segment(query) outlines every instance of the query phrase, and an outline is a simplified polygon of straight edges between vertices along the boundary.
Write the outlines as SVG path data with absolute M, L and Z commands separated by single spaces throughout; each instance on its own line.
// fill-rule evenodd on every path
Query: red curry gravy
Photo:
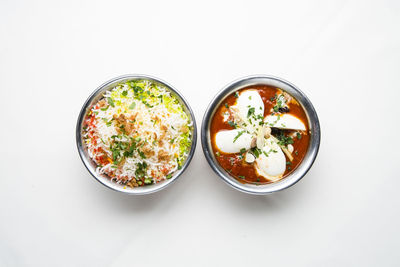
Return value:
M 214 154 L 220 166 L 242 183 L 261 184 L 273 183 L 262 176 L 258 175 L 254 166 L 254 163 L 247 163 L 244 158 L 240 153 L 225 153 L 219 150 L 216 145 L 215 138 L 216 133 L 222 130 L 231 130 L 235 128 L 229 125 L 228 121 L 224 121 L 224 113 L 227 112 L 229 107 L 235 105 L 237 98 L 234 93 L 227 96 L 217 109 L 212 119 L 210 128 L 211 142 Z M 310 137 L 309 132 L 309 127 L 307 117 L 303 109 L 296 100 L 293 99 L 295 103 L 289 103 L 289 114 L 294 115 L 302 121 L 306 127 L 306 131 L 288 130 L 278 130 L 286 136 L 292 136 L 293 141 L 292 145 L 294 149 L 292 154 L 294 159 L 290 162 L 285 154 L 287 165 L 282 179 L 292 173 L 299 165 L 303 159 L 307 151 Z M 260 95 L 264 104 L 264 117 L 272 113 L 271 110 L 275 104 L 276 95 L 282 91 L 281 89 L 265 85 L 257 85 L 255 86 L 250 86 L 237 91 L 239 93 L 244 90 L 252 89 L 256 89 Z M 295 133 L 300 132 L 300 136 Z M 274 130 L 273 130 L 272 134 L 274 135 Z

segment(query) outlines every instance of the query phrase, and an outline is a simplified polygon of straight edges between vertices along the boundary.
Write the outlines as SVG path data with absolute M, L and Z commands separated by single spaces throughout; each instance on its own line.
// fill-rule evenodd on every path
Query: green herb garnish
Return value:
M 237 128 L 237 124 L 236 123 L 232 121 L 228 121 L 228 123 L 231 127 L 236 128 Z
M 248 112 L 247 117 L 249 117 L 254 114 L 255 110 L 254 106 L 253 108 L 252 106 L 251 108 L 249 108 Z
M 146 157 L 144 153 L 142 151 L 138 150 L 137 150 L 139 155 L 140 155 L 141 158 L 145 159 Z
M 289 144 L 293 144 L 294 142 L 293 138 L 289 136 L 285 136 L 283 132 L 281 131 L 279 135 L 277 137 L 279 141 L 278 142 L 279 145 L 283 146 L 287 146 Z
M 136 178 L 140 178 L 139 179 L 145 176 L 146 172 L 147 165 L 144 161 L 143 163 L 139 163 L 137 164 L 137 168 L 135 172 Z
M 237 142 L 235 141 L 246 131 L 240 131 L 234 138 L 233 142 Z
M 112 98 L 110 97 L 108 97 L 107 100 L 110 106 L 115 107 L 115 105 Z
M 132 102 L 130 106 L 129 105 L 129 109 L 134 109 L 136 106 L 136 102 Z

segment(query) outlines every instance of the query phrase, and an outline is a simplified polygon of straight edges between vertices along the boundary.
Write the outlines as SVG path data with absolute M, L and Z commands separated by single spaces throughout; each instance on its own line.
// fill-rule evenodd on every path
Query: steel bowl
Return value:
M 223 88 L 214 98 L 209 105 L 204 115 L 201 128 L 201 141 L 204 154 L 210 166 L 222 180 L 234 188 L 240 191 L 251 194 L 260 195 L 264 195 L 285 189 L 291 186 L 297 182 L 306 174 L 313 164 L 318 153 L 320 142 L 320 127 L 317 114 L 312 104 L 305 94 L 294 85 L 280 78 L 266 75 L 256 75 L 245 77 L 234 81 Z M 286 177 L 276 182 L 263 185 L 245 184 L 241 183 L 233 177 L 219 165 L 214 155 L 211 144 L 210 133 L 210 127 L 211 121 L 217 108 L 224 100 L 227 96 L 236 91 L 246 87 L 256 85 L 268 85 L 280 88 L 292 95 L 298 101 L 305 111 L 307 116 L 310 130 L 311 133 L 309 147 L 303 160 L 296 170 Z
M 197 128 L 195 118 L 192 110 L 182 94 L 177 91 L 174 87 L 162 80 L 148 75 L 142 75 L 130 74 L 117 77 L 106 82 L 97 88 L 88 98 L 85 102 L 81 110 L 77 121 L 76 130 L 76 141 L 79 154 L 83 163 L 91 175 L 99 182 L 105 186 L 116 191 L 134 195 L 141 195 L 153 193 L 163 189 L 174 182 L 187 168 L 191 161 L 195 151 L 197 139 Z M 105 174 L 99 174 L 96 170 L 96 165 L 92 159 L 88 156 L 87 148 L 82 139 L 83 123 L 85 117 L 91 108 L 97 101 L 101 99 L 106 91 L 111 89 L 119 83 L 131 80 L 137 80 L 139 79 L 145 79 L 165 86 L 179 101 L 183 106 L 185 111 L 193 122 L 192 141 L 191 149 L 187 158 L 181 169 L 176 171 L 171 178 L 154 184 L 133 188 L 119 184 L 110 180 L 110 178 Z

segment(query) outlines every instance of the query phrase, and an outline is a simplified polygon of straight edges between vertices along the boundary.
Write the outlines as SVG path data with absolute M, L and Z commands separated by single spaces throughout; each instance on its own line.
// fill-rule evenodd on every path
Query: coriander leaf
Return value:
M 249 108 L 248 112 L 247 117 L 249 117 L 254 114 L 255 110 L 254 106 L 253 108 L 252 106 L 251 108 Z
M 261 155 L 263 151 L 262 150 L 257 148 L 253 148 L 252 151 L 255 157 L 256 158 L 257 158 Z
M 237 142 L 235 141 L 246 131 L 240 131 L 234 138 L 233 142 Z
M 146 157 L 144 153 L 142 151 L 138 150 L 137 150 L 141 158 L 145 159 Z
M 103 111 L 106 111 L 109 107 L 109 105 L 100 109 Z
M 129 105 L 129 109 L 134 109 L 136 106 L 136 102 L 132 102 L 130 106 Z
M 147 184 L 152 184 L 153 182 L 153 180 L 149 178 L 145 178 L 144 183 Z
M 108 97 L 107 100 L 110 106 L 115 107 L 115 105 L 112 98 L 110 97 Z
M 228 123 L 231 127 L 236 128 L 237 127 L 236 123 L 235 123 L 232 121 L 228 121 Z

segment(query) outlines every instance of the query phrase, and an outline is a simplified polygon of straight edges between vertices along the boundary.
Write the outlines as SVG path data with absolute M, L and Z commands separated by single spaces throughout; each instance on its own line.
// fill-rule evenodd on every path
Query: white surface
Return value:
M 0 210 L 0 265 L 7 266 L 340 266 L 399 266 L 400 210 L 399 139 L 400 6 L 399 1 L 202 1 L 196 2 L 156 1 L 64 1 L 24 1 L 2 0 L 0 4 L 0 59 L 1 121 L 0 144 L 1 149 Z M 265 197 L 246 195 L 228 187 L 210 170 L 199 144 L 191 166 L 176 184 L 151 196 L 132 197 L 113 192 L 92 179 L 79 159 L 75 144 L 75 124 L 81 105 L 97 86 L 111 78 L 125 73 L 144 73 L 163 78 L 180 90 L 192 105 L 199 127 L 208 102 L 224 85 L 241 76 L 260 73 L 276 75 L 295 83 L 309 96 L 319 114 L 322 130 L 322 143 L 317 161 L 306 177 L 290 189 Z

